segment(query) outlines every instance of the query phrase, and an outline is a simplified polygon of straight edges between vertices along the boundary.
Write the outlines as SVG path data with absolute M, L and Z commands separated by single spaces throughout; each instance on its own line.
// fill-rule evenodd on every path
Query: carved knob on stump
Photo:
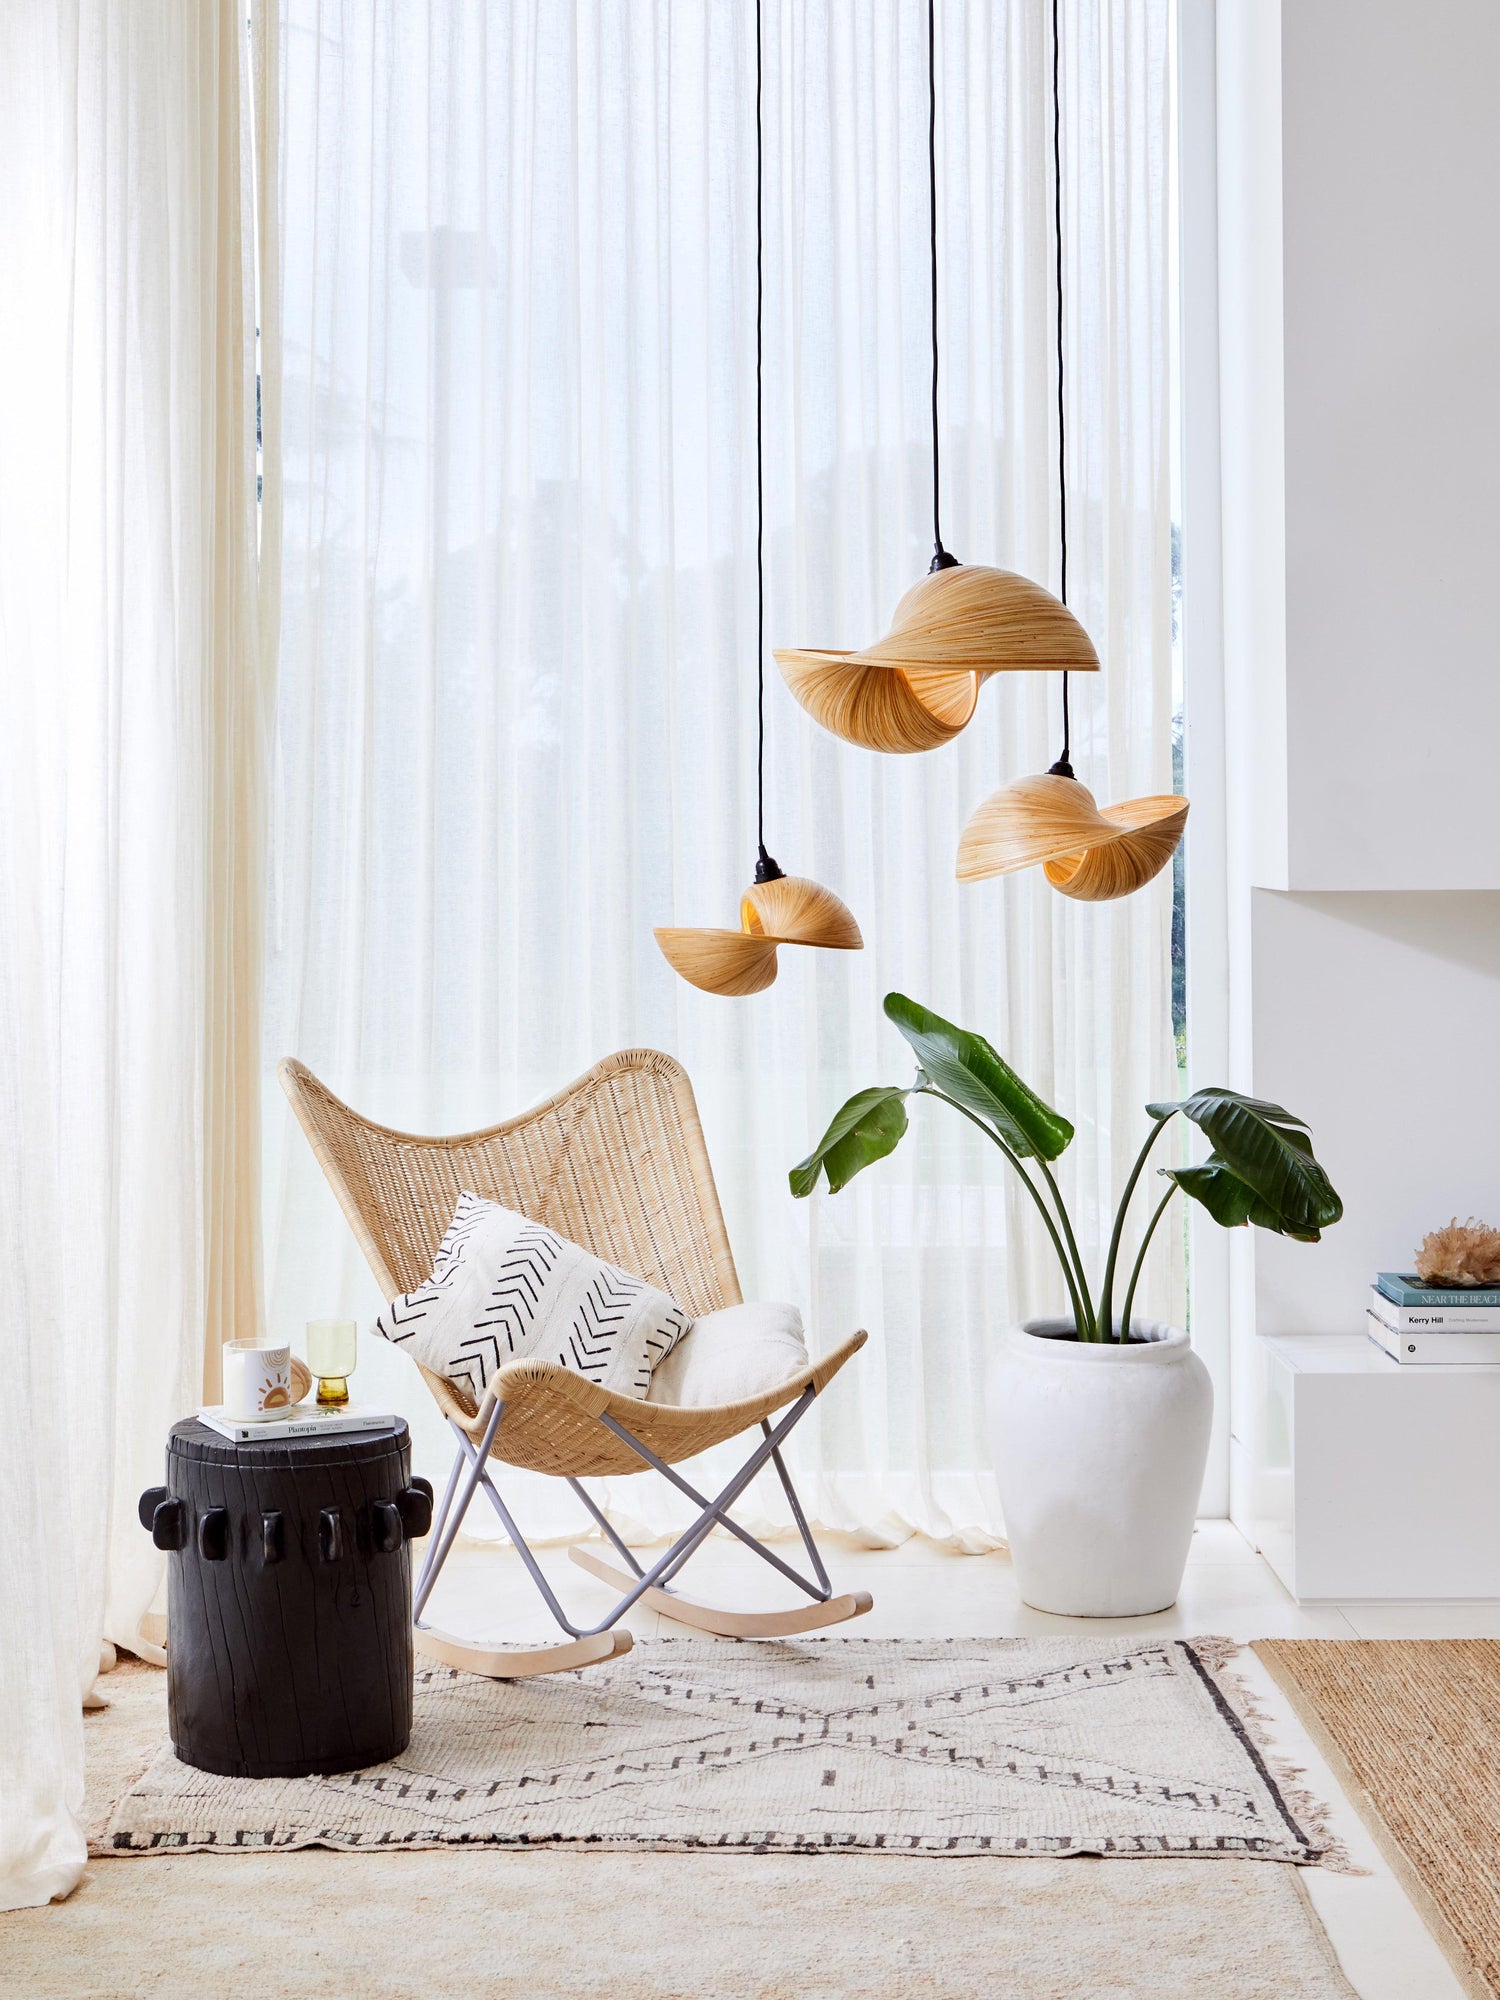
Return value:
M 427 1534 L 430 1529 L 433 1515 L 433 1490 L 428 1480 L 417 1478 L 396 1497 L 395 1505 L 399 1511 L 407 1539 L 415 1539 Z
M 155 1506 L 150 1523 L 153 1541 L 156 1547 L 165 1551 L 181 1551 L 188 1544 L 188 1511 L 182 1499 L 169 1496 Z
M 228 1557 L 229 1519 L 227 1508 L 215 1507 L 202 1512 L 197 1523 L 197 1546 L 200 1556 L 207 1561 L 222 1561 Z

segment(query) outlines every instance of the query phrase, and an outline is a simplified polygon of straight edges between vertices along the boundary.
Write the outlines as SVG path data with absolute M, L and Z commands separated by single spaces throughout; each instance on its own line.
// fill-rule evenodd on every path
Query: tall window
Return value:
M 1045 769 L 1057 753 L 1057 683 L 1021 674 L 992 681 L 958 742 L 926 757 L 878 758 L 823 735 L 771 678 L 767 837 L 784 865 L 835 886 L 863 926 L 863 954 L 785 953 L 777 985 L 751 1001 L 716 1000 L 679 983 L 654 948 L 653 924 L 731 922 L 754 855 L 754 6 L 458 5 L 285 3 L 282 40 L 283 623 L 274 784 L 267 1059 L 294 1052 L 361 1109 L 406 1129 L 467 1129 L 523 1108 L 620 1045 L 667 1047 L 693 1075 L 747 1292 L 802 1303 L 816 1344 L 863 1323 L 874 1337 L 805 1440 L 821 1517 L 837 1526 L 893 1519 L 980 1542 L 998 1529 L 979 1390 L 989 1347 L 1008 1318 L 1055 1303 L 1047 1257 L 977 1139 L 920 1115 L 917 1142 L 837 1198 L 793 1203 L 785 1177 L 847 1093 L 910 1067 L 879 1003 L 897 987 L 984 1031 L 1081 1130 L 1066 1164 L 1075 1212 L 1096 1229 L 1138 1141 L 1140 1105 L 1174 1089 L 1172 882 L 1112 906 L 1067 904 L 1037 875 L 960 889 L 953 854 L 967 811 L 1008 777 Z M 925 6 L 921 0 L 802 0 L 766 12 L 766 489 L 770 641 L 833 645 L 875 636 L 930 554 Z M 1172 787 L 1167 0 L 1062 8 L 1071 596 L 1106 666 L 1075 694 L 1075 763 L 1103 801 Z M 945 0 L 939 11 L 939 237 L 945 538 L 959 555 L 1057 581 L 1048 0 Z M 274 1324 L 379 1303 L 303 1142 L 281 1112 L 268 1071 L 268 1219 Z M 421 1456 L 435 1440 L 414 1370 L 366 1343 L 362 1387 L 410 1409 Z M 1181 1258 L 1164 1243 L 1146 1303 L 1180 1315 Z

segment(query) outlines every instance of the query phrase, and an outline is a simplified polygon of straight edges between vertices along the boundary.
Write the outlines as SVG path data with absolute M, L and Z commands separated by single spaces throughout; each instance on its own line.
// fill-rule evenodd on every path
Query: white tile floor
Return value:
M 867 1550 L 842 1537 L 821 1538 L 835 1590 L 863 1588 L 874 1593 L 875 1609 L 850 1629 L 871 1636 L 1005 1636 L 1070 1630 L 1224 1634 L 1240 1640 L 1282 1636 L 1349 1638 L 1500 1636 L 1500 1606 L 1297 1605 L 1257 1554 L 1228 1522 L 1200 1522 L 1179 1603 L 1166 1613 L 1140 1620 L 1078 1621 L 1036 1612 L 1021 1604 L 1006 1556 L 962 1556 L 915 1537 L 896 1550 Z M 1361 2000 L 1461 2000 L 1462 1990 L 1280 1693 L 1252 1654 L 1237 1662 L 1273 1721 L 1273 1750 L 1307 1771 L 1308 1786 L 1335 1806 L 1334 1824 L 1364 1876 L 1307 1870 L 1306 1886 Z M 463 1546 L 452 1555 L 427 1613 L 432 1623 L 479 1638 L 538 1641 L 558 1636 L 513 1550 Z M 717 1533 L 690 1566 L 683 1587 L 699 1598 L 740 1605 L 786 1603 L 791 1589 L 731 1538 Z M 542 1565 L 578 1622 L 602 1616 L 613 1595 L 569 1562 L 563 1549 L 542 1551 Z M 624 1620 L 639 1640 L 688 1629 L 638 1610 Z

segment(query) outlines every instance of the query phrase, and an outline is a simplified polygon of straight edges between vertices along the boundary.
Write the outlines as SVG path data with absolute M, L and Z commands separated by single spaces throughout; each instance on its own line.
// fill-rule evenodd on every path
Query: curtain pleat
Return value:
M 161 1477 L 166 1432 L 216 1379 L 219 1341 L 260 1327 L 258 1202 L 265 785 L 274 653 L 257 628 L 254 317 L 242 5 L 169 4 L 134 9 L 76 0 L 0 13 L 0 693 L 5 751 L 0 820 L 0 1230 L 10 1320 L 0 1384 L 8 1509 L 1 1550 L 0 1906 L 66 1894 L 83 1867 L 81 1699 L 93 1686 L 105 1640 L 156 1653 L 141 1629 L 165 1566 L 136 1517 L 136 1496 Z

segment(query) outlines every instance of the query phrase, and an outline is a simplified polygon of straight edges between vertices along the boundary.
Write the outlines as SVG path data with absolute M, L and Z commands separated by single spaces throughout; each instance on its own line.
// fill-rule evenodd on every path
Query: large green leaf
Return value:
M 1341 1219 L 1344 1205 L 1316 1158 L 1303 1120 L 1278 1105 L 1216 1087 L 1198 1091 L 1176 1106 L 1159 1105 L 1147 1107 L 1154 1117 L 1178 1109 L 1204 1132 L 1215 1151 L 1209 1166 L 1221 1168 L 1245 1184 L 1275 1217 L 1274 1224 L 1248 1214 L 1245 1219 L 1300 1239 L 1316 1240 L 1320 1231 Z M 1189 1182 L 1186 1190 L 1202 1200 L 1202 1194 Z
M 1074 1135 L 1074 1127 L 1033 1092 L 982 1037 L 962 1029 L 899 993 L 886 995 L 885 1012 L 911 1045 L 932 1085 L 976 1116 L 1018 1156 L 1057 1159 Z
M 1203 1205 L 1215 1222 L 1227 1228 L 1252 1224 L 1276 1233 L 1291 1235 L 1303 1241 L 1319 1241 L 1318 1229 L 1291 1229 L 1274 1208 L 1232 1170 L 1223 1159 L 1215 1155 L 1202 1165 L 1160 1169 L 1162 1174 Z
M 837 1193 L 864 1168 L 893 1152 L 909 1126 L 904 1101 L 910 1091 L 899 1087 L 879 1086 L 861 1091 L 847 1101 L 838 1112 L 812 1154 L 789 1172 L 789 1183 L 793 1196 L 806 1197 L 816 1188 L 820 1173 L 826 1173 L 830 1193 Z
M 1189 1099 L 1150 1104 L 1145 1107 L 1149 1116 L 1164 1119 L 1179 1111 L 1190 1117 L 1196 1116 L 1190 1107 L 1203 1102 L 1229 1100 L 1280 1125 L 1305 1128 L 1306 1121 L 1273 1102 L 1253 1098 L 1218 1087 L 1206 1087 Z

